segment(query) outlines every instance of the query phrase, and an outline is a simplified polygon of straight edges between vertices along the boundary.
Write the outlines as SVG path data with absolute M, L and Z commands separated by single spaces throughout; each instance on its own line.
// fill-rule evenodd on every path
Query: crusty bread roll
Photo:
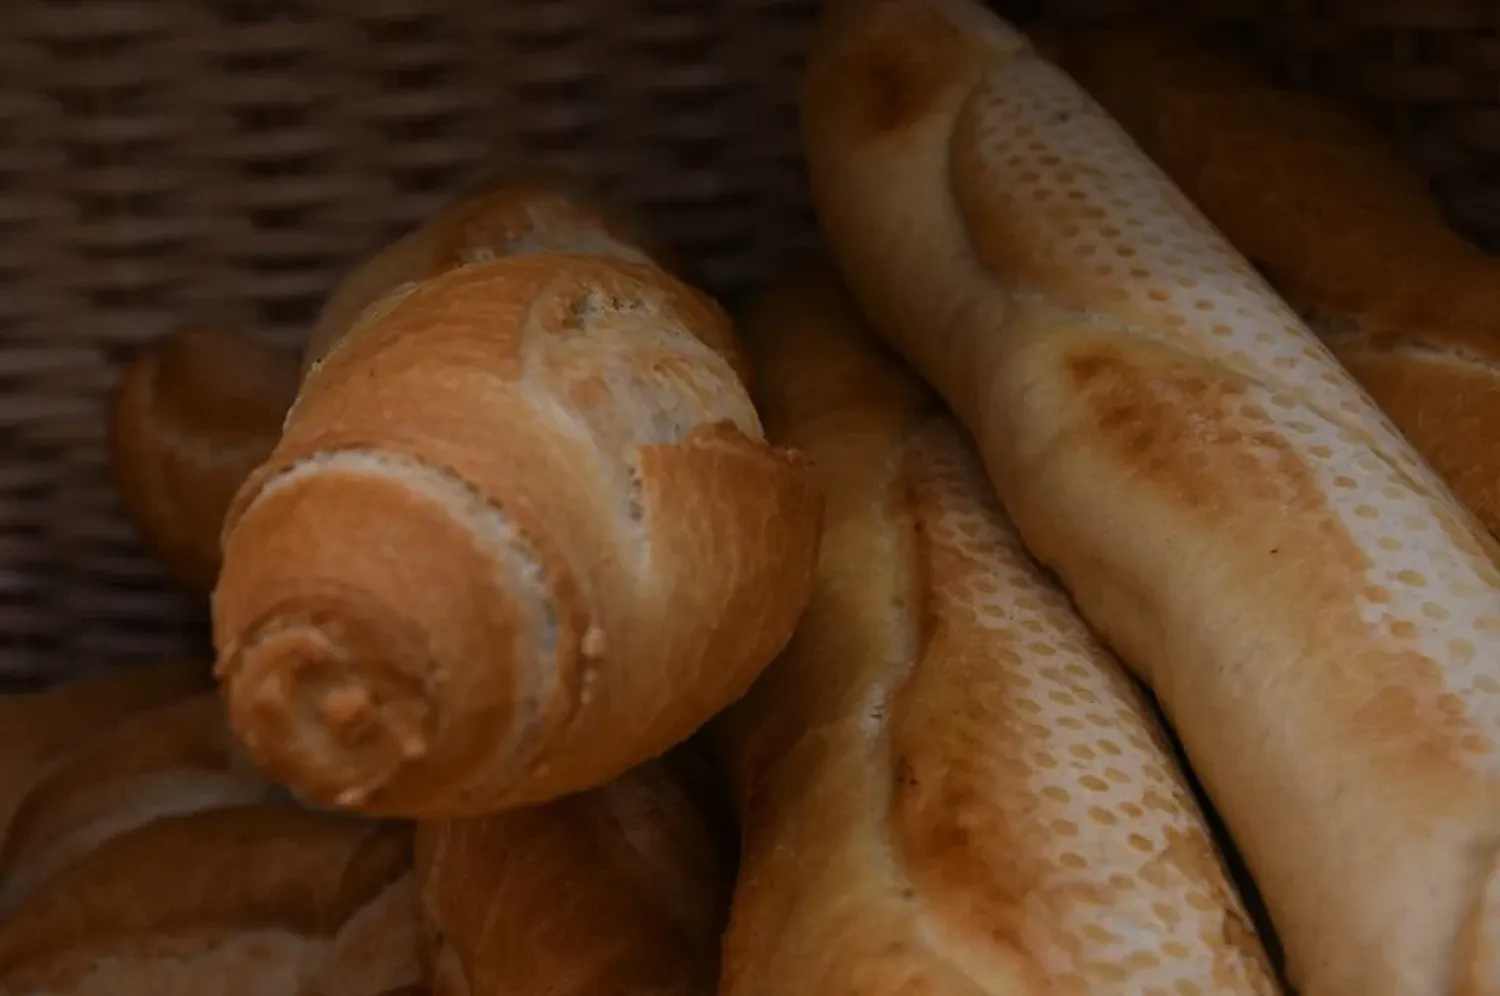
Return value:
M 816 993 L 833 980 L 850 993 L 1014 994 L 1275 993 L 1277 983 L 1195 801 L 1145 700 L 1020 545 L 959 429 L 913 376 L 866 338 L 835 279 L 820 266 L 809 266 L 763 300 L 746 326 L 768 435 L 805 453 L 827 500 L 827 533 L 813 599 L 788 648 L 722 722 L 747 836 L 725 954 L 724 995 Z
M 144 710 L 96 733 L 41 773 L 21 795 L 0 838 L 0 916 L 43 881 L 108 838 L 169 815 L 286 798 L 244 761 L 227 727 L 218 697 L 210 690 L 186 699 Z
M 181 584 L 205 595 L 212 589 L 220 564 L 220 533 L 226 508 L 246 476 L 268 456 L 280 432 L 282 421 L 296 391 L 299 373 L 297 353 L 238 333 L 212 327 L 192 326 L 175 331 L 142 350 L 126 368 L 113 403 L 110 424 L 110 453 L 113 475 L 126 512 L 142 540 Z
M 1095 103 L 1011 28 L 970 0 L 833 0 L 816 31 L 805 81 L 802 121 L 816 208 L 846 276 L 871 321 L 945 397 L 976 438 L 989 474 L 1029 550 L 1058 574 L 1087 620 L 1155 691 L 1253 872 L 1286 949 L 1289 976 L 1305 996 L 1425 996 L 1434 992 L 1494 991 L 1488 973 L 1500 970 L 1500 673 L 1500 585 L 1495 544 L 1299 319 Z
M 98 671 L 37 692 L 0 696 L 0 830 L 9 824 L 14 809 L 50 767 L 94 737 L 132 715 L 213 689 L 209 665 L 201 662 L 166 662 L 158 664 Z
M 821 506 L 796 458 L 764 444 L 728 319 L 710 299 L 670 276 L 585 206 L 489 193 L 482 213 L 461 202 L 425 230 L 455 267 L 388 292 L 340 291 L 371 303 L 310 368 L 276 451 L 239 492 L 227 520 L 224 570 L 213 602 L 219 671 L 233 726 L 265 769 L 309 799 L 378 813 L 431 819 L 479 815 L 599 784 L 681 740 L 743 691 L 786 640 L 810 588 Z M 413 269 L 393 262 L 376 284 Z
M 558 996 L 709 996 L 715 991 L 720 937 L 728 907 L 729 857 L 681 775 L 665 760 L 649 762 L 598 788 L 534 807 L 476 819 L 420 824 L 416 833 L 416 868 L 433 996 L 500 996 L 542 992 Z
M 1500 533 L 1500 355 L 1500 262 L 1450 229 L 1419 173 L 1405 164 L 1389 142 L 1327 100 L 1275 88 L 1242 65 L 1201 49 L 1169 29 L 1084 31 L 1060 37 L 1061 65 L 1079 79 L 1306 319 L 1421 453 L 1493 533 Z
M 409 953 L 395 975 L 346 990 L 328 986 L 329 953 L 338 949 L 339 932 L 410 873 L 409 833 L 405 828 L 279 806 L 251 806 L 207 811 L 167 818 L 112 838 L 59 873 L 0 925 L 0 993 L 63 996 L 195 996 L 210 992 L 227 996 L 373 996 L 416 981 L 416 922 L 413 908 L 403 928 L 395 923 L 385 933 L 385 943 Z

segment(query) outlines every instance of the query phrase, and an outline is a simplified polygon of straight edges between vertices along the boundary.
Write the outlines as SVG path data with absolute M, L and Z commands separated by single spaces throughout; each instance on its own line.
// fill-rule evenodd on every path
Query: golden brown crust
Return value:
M 212 689 L 211 668 L 204 662 L 172 662 L 95 673 L 39 692 L 0 696 L 0 829 L 7 825 L 17 804 L 52 765 L 102 731 L 111 728 L 133 714 L 171 703 Z
M 31 977 L 82 972 L 98 950 L 114 950 L 118 958 L 133 944 L 163 942 L 189 931 L 218 931 L 226 935 L 270 931 L 327 939 L 410 868 L 410 832 L 403 828 L 279 806 L 250 806 L 219 809 L 167 818 L 114 837 L 73 863 L 39 889 L 0 928 L 0 985 L 25 990 Z
M 816 204 L 843 271 L 872 321 L 946 397 L 976 438 L 990 476 L 1029 549 L 1060 576 L 1082 613 L 1157 694 L 1250 866 L 1284 943 L 1292 984 L 1321 996 L 1420 996 L 1470 972 L 1464 952 L 1496 950 L 1500 926 L 1489 883 L 1500 839 L 1500 689 L 1491 671 L 1500 646 L 1500 549 L 1316 338 L 1190 202 L 1072 81 L 972 0 L 842 0 L 831 5 L 814 44 L 804 91 L 804 135 Z M 866 111 L 875 82 L 899 115 L 873 116 Z
M 785 641 L 807 594 L 819 530 L 819 501 L 794 455 L 766 446 L 739 372 L 744 367 L 727 318 L 711 300 L 653 265 L 599 254 L 530 252 L 449 269 L 372 305 L 308 374 L 275 453 L 245 484 L 228 515 L 225 570 L 213 604 L 221 679 L 235 729 L 264 768 L 309 798 L 377 813 L 429 818 L 477 815 L 597 785 L 680 741 L 741 692 Z M 524 199 L 519 212 L 548 211 L 540 240 L 586 250 L 612 235 L 578 206 Z M 528 236 L 512 218 L 502 225 L 517 240 Z
M 220 806 L 249 804 L 274 798 L 279 792 L 243 761 L 229 733 L 217 695 L 208 690 L 191 698 L 145 710 L 93 735 L 42 773 L 20 798 L 0 842 L 0 912 L 9 908 L 47 878 L 106 839 L 166 816 Z
M 304 355 L 304 371 L 312 369 L 371 305 L 402 288 L 475 262 L 526 253 L 560 251 L 602 254 L 638 263 L 654 263 L 681 277 L 685 273 L 669 249 L 656 243 L 636 222 L 588 193 L 576 182 L 550 171 L 513 171 L 492 176 L 426 223 L 377 253 L 342 281 L 318 317 Z
M 1171 30 L 1111 30 L 1064 35 L 1058 50 L 1061 64 L 1083 84 L 1310 322 L 1408 438 L 1493 533 L 1500 533 L 1500 440 L 1489 428 L 1500 421 L 1500 264 L 1451 230 L 1418 172 L 1405 164 L 1388 141 L 1332 104 L 1314 96 L 1277 89 L 1242 65 L 1208 52 Z
M 110 430 L 111 466 L 121 501 L 142 540 L 182 585 L 205 595 L 212 589 L 220 562 L 220 536 L 225 510 L 242 481 L 272 450 L 298 383 L 297 353 L 238 333 L 210 327 L 185 327 L 143 349 L 126 368 L 112 407 Z
M 650 993 L 659 996 L 707 996 L 714 991 L 720 936 L 728 902 L 727 855 L 690 793 L 667 764 L 654 760 L 603 786 L 541 806 L 477 819 L 420 825 L 417 832 L 417 870 L 434 996 L 489 996 L 542 991 L 567 996 Z
M 299 984 L 309 962 L 319 956 L 322 941 L 277 928 L 188 927 L 133 937 L 110 936 L 32 959 L 0 978 L 0 992 L 7 996 L 193 996 L 211 992 L 216 996 L 277 996 L 299 992 Z
M 827 268 L 807 265 L 763 299 L 746 332 L 760 370 L 761 402 L 772 438 L 805 452 L 828 501 L 828 531 L 813 600 L 786 652 L 726 717 L 725 728 L 745 829 L 741 876 L 726 944 L 725 993 L 803 992 L 836 977 L 853 993 L 1273 993 L 1276 984 L 1195 802 L 1146 703 L 1021 546 L 994 500 L 974 456 L 913 376 L 866 338 Z

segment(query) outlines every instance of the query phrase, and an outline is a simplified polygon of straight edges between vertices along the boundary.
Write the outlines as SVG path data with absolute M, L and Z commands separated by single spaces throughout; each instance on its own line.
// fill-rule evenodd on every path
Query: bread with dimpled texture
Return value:
M 392 289 L 341 289 L 330 303 L 371 301 L 310 366 L 278 447 L 240 491 L 227 517 L 224 567 L 213 605 L 220 680 L 233 726 L 260 765 L 306 798 L 381 814 L 433 819 L 480 815 L 599 785 L 682 740 L 742 692 L 784 643 L 807 596 L 819 533 L 820 501 L 795 456 L 764 444 L 729 319 L 714 302 L 652 262 L 656 258 L 584 202 L 525 189 L 490 191 L 435 218 L 394 260 L 354 275 Z
M 721 991 L 727 995 L 816 992 L 821 980 L 850 980 L 849 991 L 867 996 L 908 991 L 961 994 L 1276 993 L 1266 957 L 1164 735 L 1140 693 L 1025 551 L 1000 509 L 969 443 L 920 383 L 869 336 L 829 270 L 811 265 L 764 298 L 746 325 L 768 435 L 805 453 L 826 496 L 828 529 L 812 602 L 787 650 L 722 722 L 746 835 Z
M 1494 535 L 1500 532 L 1500 404 L 1500 262 L 1449 227 L 1421 175 L 1382 137 L 1324 99 L 1274 87 L 1234 61 L 1216 55 L 1165 29 L 1085 31 L 1059 40 L 1061 61 L 1291 302 L 1417 448 Z
M 142 349 L 127 366 L 112 404 L 110 423 L 110 468 L 125 510 L 142 540 L 182 585 L 203 596 L 211 592 L 220 566 L 220 537 L 226 508 L 247 475 L 271 453 L 299 380 L 298 352 L 226 329 L 194 326 L 178 329 Z
M 1493 542 L 1299 318 L 1093 101 L 1006 24 L 968 0 L 834 0 L 816 32 L 803 94 L 803 131 L 817 210 L 846 277 L 871 320 L 943 394 L 976 438 L 989 475 L 1028 548 L 1059 575 L 1085 617 L 1157 694 L 1255 877 L 1286 949 L 1289 978 L 1305 996 L 1408 996 L 1480 986 L 1500 965 L 1497 853 L 1500 849 L 1500 581 Z

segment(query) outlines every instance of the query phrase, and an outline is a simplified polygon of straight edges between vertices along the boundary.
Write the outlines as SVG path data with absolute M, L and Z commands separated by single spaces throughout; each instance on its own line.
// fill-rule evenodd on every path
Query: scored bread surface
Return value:
M 1500 262 L 1449 226 L 1420 172 L 1404 160 L 1393 143 L 1337 104 L 1313 94 L 1280 89 L 1238 62 L 1197 46 L 1184 34 L 1158 27 L 1071 32 L 1059 49 L 1064 66 L 1088 88 L 1292 303 L 1493 535 L 1500 532 L 1500 441 L 1488 429 L 1500 415 L 1500 343 L 1495 333 L 1500 311 Z
M 646 238 L 627 220 L 614 218 L 603 207 L 577 195 L 543 185 L 492 188 L 457 203 L 375 255 L 341 283 L 322 310 L 310 338 L 304 358 L 304 371 L 313 370 L 369 307 L 424 280 L 465 265 L 509 256 L 547 252 L 565 252 L 604 256 L 641 264 L 664 263 L 665 253 L 649 248 Z
M 794 456 L 765 445 L 728 316 L 708 297 L 667 272 L 610 220 L 570 197 L 527 189 L 498 191 L 455 207 L 357 272 L 324 313 L 334 336 L 308 370 L 276 451 L 243 487 L 228 515 L 225 573 L 215 597 L 216 640 L 232 723 L 262 766 L 309 798 L 381 814 L 433 818 L 476 816 L 592 787 L 677 743 L 742 691 L 789 633 L 809 582 L 817 541 L 818 503 Z
M 1142 155 L 1122 146 L 1122 135 L 1062 72 L 1036 58 L 1017 58 L 992 71 L 960 117 L 956 195 L 974 216 L 1026 220 L 975 236 L 1017 287 L 1044 286 L 1049 305 L 1083 310 L 1111 303 L 1100 329 L 1117 337 L 1153 341 L 1218 367 L 1216 378 L 1162 386 L 1162 401 L 1210 405 L 1215 440 L 1241 443 L 1236 463 L 1254 462 L 1257 474 L 1225 466 L 1226 477 L 1266 491 L 1257 496 L 1293 505 L 1311 489 L 1333 517 L 1326 525 L 1351 537 L 1350 558 L 1370 582 L 1354 606 L 1362 624 L 1384 629 L 1443 667 L 1486 739 L 1464 742 L 1461 753 L 1493 770 L 1491 735 L 1500 723 L 1500 683 L 1491 657 L 1480 657 L 1476 648 L 1500 636 L 1499 575 L 1488 553 L 1496 549 L 1476 536 L 1471 518 L 1297 317 Z M 1074 376 L 1126 374 L 1113 355 L 1075 361 Z M 1058 215 L 1024 209 L 1026 201 L 1069 205 Z M 1068 170 L 1062 164 L 1102 164 L 1104 171 Z M 1143 418 L 1143 439 L 1154 428 Z
M 978 463 L 943 419 L 913 435 L 905 461 L 924 554 L 917 568 L 928 587 L 927 645 L 892 705 L 896 838 L 914 881 L 931 896 L 950 895 L 932 910 L 951 932 L 980 939 L 986 930 L 1005 923 L 1063 993 L 1117 984 L 1179 992 L 1273 992 L 1258 942 L 1168 746 L 1138 693 L 1077 618 L 1063 594 L 1045 582 L 997 511 Z
M 977 459 L 949 418 L 936 416 L 905 373 L 863 341 L 829 277 L 824 273 L 783 286 L 750 333 L 760 364 L 762 403 L 773 438 L 803 449 L 828 497 L 828 526 L 814 599 L 790 646 L 728 719 L 746 830 L 746 855 L 726 957 L 727 993 L 811 990 L 813 980 L 853 972 L 859 992 L 896 992 L 911 978 L 952 993 L 1273 993 L 1275 989 L 1262 949 L 1171 752 L 1144 699 L 1030 558 L 994 500 Z
M 1030 550 L 1057 571 L 1085 615 L 1156 691 L 1248 860 L 1285 942 L 1292 979 L 1306 994 L 1420 994 L 1490 968 L 1500 949 L 1500 915 L 1486 903 L 1500 850 L 1500 674 L 1500 582 L 1493 543 L 1310 331 L 1094 103 L 1004 24 L 966 0 L 834 0 L 818 32 L 804 93 L 804 133 L 817 208 L 847 277 L 876 326 L 940 389 L 976 436 L 988 470 Z

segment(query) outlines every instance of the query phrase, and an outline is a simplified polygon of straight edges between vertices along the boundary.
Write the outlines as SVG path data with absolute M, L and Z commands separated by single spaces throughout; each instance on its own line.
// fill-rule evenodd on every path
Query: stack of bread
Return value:
M 353 273 L 331 298 L 303 357 L 225 329 L 187 328 L 143 352 L 126 372 L 113 412 L 114 467 L 123 502 L 146 543 L 186 588 L 213 599 L 219 695 L 208 667 L 152 667 L 10 699 L 1 801 L 8 825 L 0 859 L 0 993 L 297 996 L 646 992 L 692 996 L 713 991 L 732 878 L 733 834 L 710 754 L 690 736 L 743 692 L 786 641 L 811 591 L 822 502 L 799 458 L 766 443 L 745 386 L 746 367 L 722 309 L 676 274 L 682 268 L 624 219 L 561 184 L 519 179 L 481 188 Z
M 808 57 L 802 106 L 808 172 L 826 245 L 755 305 L 736 329 L 672 255 L 627 218 L 553 177 L 494 180 L 368 260 L 332 294 L 301 357 L 224 330 L 188 329 L 141 354 L 116 400 L 113 435 L 120 493 L 143 538 L 184 586 L 212 599 L 218 694 L 205 669 L 165 664 L 0 703 L 0 993 L 510 996 L 514 994 L 1104 996 L 1500 994 L 1500 585 L 1495 447 L 1482 430 L 1494 398 L 1491 261 L 1458 239 L 1380 141 L 1324 103 L 1281 92 L 1168 32 L 1059 34 L 1048 47 L 1103 103 L 976 0 L 828 0 Z

